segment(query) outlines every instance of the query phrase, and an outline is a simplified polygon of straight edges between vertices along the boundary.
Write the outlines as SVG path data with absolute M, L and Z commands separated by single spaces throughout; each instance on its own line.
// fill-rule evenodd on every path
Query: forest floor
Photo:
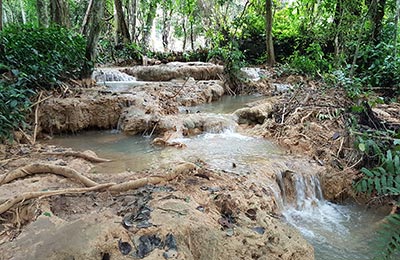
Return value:
M 91 151 L 80 152 L 65 148 L 46 145 L 39 141 L 32 145 L 32 138 L 26 133 L 18 133 L 18 143 L 0 146 L 0 203 L 0 259 L 70 259 L 129 259 L 133 258 L 163 259 L 313 259 L 313 249 L 296 231 L 281 220 L 278 204 L 267 184 L 275 182 L 275 171 L 295 171 L 307 174 L 318 172 L 326 199 L 339 202 L 353 195 L 352 181 L 358 178 L 358 168 L 362 162 L 362 155 L 353 148 L 354 136 L 345 128 L 350 122 L 348 107 L 352 104 L 341 89 L 326 88 L 320 83 L 298 76 L 277 77 L 271 70 L 268 78 L 248 83 L 243 91 L 262 94 L 266 97 L 236 112 L 242 133 L 255 136 L 262 136 L 277 143 L 287 151 L 287 159 L 268 163 L 258 172 L 248 175 L 233 175 L 210 168 L 204 161 L 176 162 L 139 172 L 123 172 L 116 174 L 94 174 L 89 171 L 96 164 L 107 164 L 107 160 L 99 157 Z M 214 78 L 201 81 L 203 75 L 211 75 L 210 68 L 195 72 L 201 78 L 150 83 L 137 87 L 114 91 L 102 86 L 74 89 L 65 88 L 63 92 L 49 93 L 53 96 L 37 105 L 36 119 L 40 125 L 36 134 L 43 139 L 50 133 L 74 132 L 90 128 L 110 129 L 119 125 L 125 134 L 135 134 L 147 131 L 159 136 L 155 145 L 165 145 L 185 149 L 181 144 L 172 141 L 175 134 L 194 135 L 217 125 L 223 127 L 225 122 L 195 114 L 178 115 L 178 107 L 214 101 L 230 91 Z M 375 113 L 389 121 L 398 120 L 396 114 L 400 106 L 396 103 L 390 107 L 382 106 L 375 108 Z M 221 68 L 212 68 L 218 73 Z

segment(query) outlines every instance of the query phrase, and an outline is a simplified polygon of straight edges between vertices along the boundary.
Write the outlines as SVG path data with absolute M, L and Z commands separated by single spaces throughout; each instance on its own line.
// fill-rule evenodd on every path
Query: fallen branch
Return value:
M 88 187 L 98 186 L 99 184 L 84 176 L 80 173 L 73 169 L 65 166 L 60 166 L 56 165 L 46 164 L 34 163 L 36 164 L 31 164 L 18 168 L 15 170 L 8 173 L 7 174 L 0 183 L 0 185 L 5 184 L 17 179 L 26 177 L 31 175 L 47 173 L 50 173 L 63 176 L 67 178 L 73 179 L 78 181 Z
M 26 133 L 20 128 L 18 130 L 20 131 L 29 142 L 31 145 L 34 145 L 33 141 L 31 136 L 30 136 Z
M 181 87 L 173 96 L 169 97 L 170 99 L 174 98 L 180 93 L 187 83 L 189 79 L 189 78 L 188 76 L 184 83 Z
M 42 99 L 40 99 L 36 102 L 34 103 L 30 106 L 31 108 L 49 99 L 53 97 L 51 94 L 50 96 L 48 96 Z
M 74 194 L 80 194 L 92 191 L 97 191 L 105 189 L 113 185 L 112 183 L 109 183 L 105 184 L 100 184 L 92 187 L 86 188 L 74 188 L 58 190 L 53 191 L 31 192 L 26 193 L 17 196 L 12 199 L 8 200 L 0 205 L 0 215 L 8 210 L 15 205 L 21 202 L 32 199 L 39 198 L 43 198 L 57 195 Z
M 112 160 L 101 158 L 88 154 L 88 151 L 82 152 L 70 151 L 66 151 L 64 152 L 46 152 L 42 154 L 46 155 L 65 156 L 71 156 L 81 158 L 91 162 L 97 163 L 104 162 L 109 162 Z

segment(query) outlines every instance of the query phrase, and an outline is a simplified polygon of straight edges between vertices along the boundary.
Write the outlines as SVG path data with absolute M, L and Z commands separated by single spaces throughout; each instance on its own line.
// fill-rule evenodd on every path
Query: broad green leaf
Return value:
M 366 151 L 366 147 L 365 143 L 360 143 L 358 146 L 358 147 L 361 152 L 365 152 Z

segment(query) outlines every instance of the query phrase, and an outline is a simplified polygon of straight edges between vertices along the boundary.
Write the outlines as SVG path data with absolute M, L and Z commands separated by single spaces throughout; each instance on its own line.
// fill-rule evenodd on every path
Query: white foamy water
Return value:
M 97 70 L 96 68 L 92 75 L 92 78 L 98 82 L 96 83 L 115 82 L 131 82 L 136 81 L 136 78 L 120 71 L 119 70 L 118 68 L 98 68 Z
M 294 174 L 295 199 L 290 199 L 286 197 L 287 191 L 280 189 L 282 191 L 277 194 L 282 198 L 278 198 L 283 206 L 282 213 L 287 222 L 299 230 L 308 241 L 314 246 L 315 252 L 315 259 L 320 260 L 366 260 L 374 258 L 376 249 L 374 249 L 376 233 L 379 227 L 379 223 L 384 217 L 386 212 L 382 210 L 369 210 L 364 207 L 353 204 L 345 205 L 339 205 L 325 201 L 322 196 L 322 192 L 317 176 L 303 176 L 299 174 Z M 285 180 L 279 173 L 277 177 L 280 187 L 285 187 Z

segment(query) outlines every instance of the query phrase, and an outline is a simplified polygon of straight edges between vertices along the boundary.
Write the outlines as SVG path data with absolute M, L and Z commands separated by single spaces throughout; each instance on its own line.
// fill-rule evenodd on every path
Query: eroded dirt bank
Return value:
M 185 107 L 217 100 L 227 91 L 222 82 L 203 78 L 190 77 L 193 68 L 184 71 L 188 77 L 165 82 L 155 82 L 74 90 L 64 93 L 62 97 L 51 98 L 39 105 L 39 132 L 43 135 L 65 132 L 75 132 L 87 129 L 119 129 L 126 134 L 138 134 L 157 135 L 154 145 L 171 145 L 179 149 L 185 149 L 174 138 L 187 135 L 195 135 L 204 131 L 218 131 L 232 124 L 237 125 L 242 133 L 271 138 L 287 149 L 289 154 L 281 160 L 266 162 L 256 171 L 237 175 L 213 169 L 201 160 L 177 161 L 141 172 L 124 172 L 116 174 L 94 174 L 89 171 L 95 163 L 107 164 L 91 152 L 77 153 L 64 148 L 38 144 L 6 146 L 0 146 L 0 200 L 5 202 L 0 207 L 1 222 L 0 227 L 0 259 L 46 259 L 130 259 L 134 258 L 159 259 L 313 259 L 313 248 L 292 228 L 282 222 L 278 203 L 273 193 L 277 191 L 276 174 L 284 172 L 306 175 L 317 174 L 322 179 L 325 198 L 333 200 L 349 196 L 352 178 L 356 177 L 354 167 L 360 157 L 352 148 L 352 139 L 344 129 L 347 118 L 344 108 L 347 101 L 339 90 L 321 91 L 321 87 L 300 77 L 272 78 L 252 83 L 246 88 L 264 94 L 265 98 L 238 110 L 231 115 L 222 117 L 204 113 L 191 113 Z M 21 197 L 8 208 L 13 196 L 35 192 L 51 192 L 62 189 L 62 195 L 47 196 L 43 193 L 34 198 Z M 288 200 L 294 200 L 294 183 L 288 178 Z M 204 71 L 195 70 L 196 75 L 209 75 Z

